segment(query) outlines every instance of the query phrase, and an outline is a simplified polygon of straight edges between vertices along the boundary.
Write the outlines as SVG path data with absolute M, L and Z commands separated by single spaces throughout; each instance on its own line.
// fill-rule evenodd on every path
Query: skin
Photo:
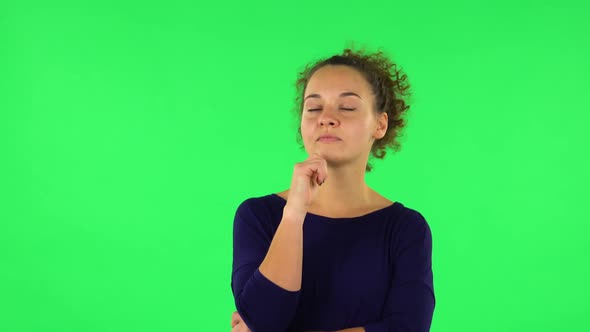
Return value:
M 309 212 L 332 217 L 358 216 L 393 203 L 368 187 L 365 181 L 365 169 L 373 142 L 385 136 L 388 126 L 388 113 L 375 113 L 374 108 L 374 96 L 370 85 L 356 69 L 342 65 L 327 65 L 317 70 L 311 77 L 305 90 L 301 121 L 301 133 L 307 154 L 317 153 L 328 162 L 328 175 L 324 184 L 320 187 Z M 318 142 L 319 136 L 327 133 L 338 136 L 341 140 L 333 143 Z M 344 92 L 354 92 L 360 96 L 339 96 Z M 319 97 L 308 97 L 311 95 L 319 95 Z M 288 190 L 282 193 L 288 196 Z
M 374 110 L 375 99 L 370 86 L 360 72 L 348 66 L 340 65 L 327 65 L 317 70 L 311 77 L 305 90 L 301 122 L 301 132 L 307 155 L 317 153 L 326 160 L 328 167 L 328 175 L 320 188 L 308 212 L 335 218 L 357 216 L 385 207 L 394 203 L 369 188 L 365 181 L 365 169 L 373 142 L 386 134 L 388 126 L 386 113 L 377 114 Z M 251 332 L 235 311 L 232 315 L 232 332 Z M 339 137 L 340 141 L 327 143 L 318 141 L 319 136 L 328 133 Z M 356 327 L 335 332 L 364 332 L 364 327 Z M 289 190 L 285 190 L 278 195 L 287 199 Z M 352 92 L 358 95 L 340 96 L 345 92 Z

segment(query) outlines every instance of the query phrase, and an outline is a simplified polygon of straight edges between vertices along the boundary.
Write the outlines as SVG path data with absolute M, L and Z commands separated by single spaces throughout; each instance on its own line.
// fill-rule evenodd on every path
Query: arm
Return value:
M 409 219 L 400 234 L 400 242 L 398 246 L 392 249 L 395 265 L 395 275 L 390 287 L 384 310 L 384 317 L 382 321 L 372 323 L 365 326 L 366 332 L 404 332 L 408 331 L 417 332 L 429 332 L 435 304 L 431 258 L 432 250 L 432 242 L 431 231 L 426 221 L 420 213 L 414 211 L 409 215 Z
M 365 332 L 365 331 L 364 327 L 358 327 L 354 328 L 348 328 L 343 330 L 331 331 L 334 332 Z M 325 332 L 323 331 L 304 331 L 307 332 Z
M 236 213 L 234 223 L 234 235 L 232 287 L 236 308 L 244 322 L 254 332 L 268 332 L 285 331 L 295 314 L 300 296 L 302 265 L 303 221 L 285 212 L 276 231 L 273 235 L 270 223 L 266 223 L 255 214 L 248 204 L 242 203 Z
M 301 290 L 302 276 L 303 238 L 303 218 L 292 216 L 284 211 L 282 219 L 279 225 L 265 257 L 259 268 L 260 272 L 274 283 L 283 288 L 293 292 Z
M 343 330 L 331 331 L 334 332 L 365 332 L 365 331 L 364 327 L 358 327 L 354 328 L 348 328 Z M 323 332 L 321 331 L 305 331 L 308 332 Z

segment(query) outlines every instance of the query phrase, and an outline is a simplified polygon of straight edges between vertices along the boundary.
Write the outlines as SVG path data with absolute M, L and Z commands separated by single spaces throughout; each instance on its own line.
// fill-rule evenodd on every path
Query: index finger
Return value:
M 312 152 L 311 155 L 311 156 L 323 158 L 319 151 L 316 150 Z

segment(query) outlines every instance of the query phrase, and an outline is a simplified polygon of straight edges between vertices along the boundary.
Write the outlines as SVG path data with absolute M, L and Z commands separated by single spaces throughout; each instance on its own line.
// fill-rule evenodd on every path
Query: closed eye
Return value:
M 341 109 L 349 111 L 352 111 L 356 109 L 354 108 L 341 108 Z M 308 112 L 318 111 L 322 109 L 309 109 Z

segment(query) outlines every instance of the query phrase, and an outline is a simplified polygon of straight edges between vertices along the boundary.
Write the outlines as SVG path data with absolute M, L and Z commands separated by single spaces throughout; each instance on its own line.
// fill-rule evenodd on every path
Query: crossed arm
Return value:
M 232 332 L 237 332 L 237 331 L 244 332 L 251 332 L 251 331 L 243 321 L 241 317 L 237 311 L 232 314 L 232 319 L 231 324 L 232 328 Z M 364 327 L 356 327 L 354 328 L 350 328 L 342 330 L 334 331 L 331 332 L 365 332 L 365 331 Z M 237 326 L 242 323 L 244 325 L 238 330 Z M 307 332 L 328 332 L 326 331 L 304 331 Z M 234 331 L 234 327 L 235 329 L 236 331 Z
M 407 214 L 399 234 L 399 240 L 393 244 L 390 251 L 396 266 L 396 272 L 388 291 L 388 299 L 384 304 L 382 320 L 369 323 L 365 326 L 345 329 L 331 332 L 375 332 L 396 331 L 401 329 L 425 332 L 429 331 L 435 304 L 432 276 L 431 260 L 432 242 L 430 227 L 422 215 L 415 211 Z M 236 300 L 236 306 L 249 315 L 244 317 L 252 324 L 264 324 L 267 331 L 280 331 L 286 328 L 291 318 L 286 313 L 295 312 L 298 302 L 297 286 L 300 286 L 300 280 L 291 277 L 301 274 L 300 269 L 292 273 L 283 273 L 274 275 L 260 272 L 260 261 L 266 252 L 270 252 L 267 245 L 273 238 L 265 229 L 261 229 L 262 221 L 252 222 L 258 218 L 245 206 L 240 212 L 248 213 L 249 217 L 244 217 L 238 212 L 234 226 L 234 259 L 232 275 L 232 291 Z M 237 318 L 235 324 L 232 316 L 232 332 L 252 332 L 241 317 Z M 297 233 L 299 238 L 301 232 L 298 228 L 293 227 L 284 233 L 277 230 L 273 241 L 281 235 Z M 293 223 L 281 223 L 280 227 L 290 227 Z M 301 262 L 297 262 L 294 266 L 300 268 Z M 288 241 L 276 241 L 280 244 Z M 299 250 L 301 250 L 301 241 L 299 241 Z M 285 269 L 276 269 L 281 272 Z

